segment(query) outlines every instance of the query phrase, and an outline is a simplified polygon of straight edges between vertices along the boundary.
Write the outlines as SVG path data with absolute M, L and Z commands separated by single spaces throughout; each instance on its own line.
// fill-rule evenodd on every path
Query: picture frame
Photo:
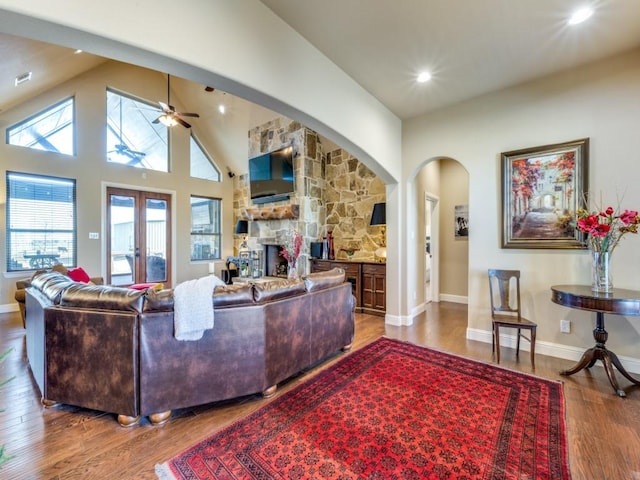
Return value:
M 469 235 L 469 224 L 468 205 L 455 205 L 454 208 L 455 230 L 454 237 L 460 239 L 466 239 Z
M 576 214 L 579 208 L 584 208 L 588 181 L 589 137 L 573 141 L 505 152 L 501 153 L 502 165 L 502 248 L 541 249 L 585 249 L 586 245 L 582 233 L 575 228 Z

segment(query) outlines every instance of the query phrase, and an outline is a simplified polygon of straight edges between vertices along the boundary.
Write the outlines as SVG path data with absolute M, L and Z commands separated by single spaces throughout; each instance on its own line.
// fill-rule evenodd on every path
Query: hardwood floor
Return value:
M 0 445 L 5 445 L 5 453 L 14 457 L 0 468 L 0 479 L 155 479 L 154 465 L 165 461 L 237 419 L 255 410 L 267 402 L 258 395 L 243 399 L 176 411 L 166 425 L 154 428 L 146 420 L 136 427 L 126 429 L 118 426 L 114 415 L 67 406 L 43 408 L 26 361 L 24 335 L 19 314 L 0 314 L 0 354 L 10 348 L 14 349 L 0 366 L 0 382 L 15 376 L 8 384 L 0 388 Z M 595 367 L 566 378 L 556 372 L 570 366 L 573 362 L 537 355 L 535 373 L 531 369 L 528 353 L 517 360 L 513 350 L 504 348 L 501 357 L 501 366 L 564 382 L 570 466 L 573 480 L 618 479 L 640 479 L 640 388 L 631 388 L 629 382 L 619 376 L 619 381 L 627 391 L 627 398 L 615 396 L 602 367 Z M 465 339 L 467 309 L 465 305 L 442 302 L 433 304 L 409 327 L 386 326 L 382 317 L 357 314 L 354 350 L 383 335 L 488 362 L 494 362 L 490 345 Z M 299 376 L 280 387 L 277 396 L 343 357 L 339 355 L 315 369 Z

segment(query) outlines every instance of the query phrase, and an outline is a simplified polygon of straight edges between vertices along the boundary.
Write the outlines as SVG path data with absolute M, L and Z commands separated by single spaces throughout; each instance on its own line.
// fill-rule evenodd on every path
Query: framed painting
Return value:
M 502 153 L 502 248 L 551 249 L 582 249 L 586 248 L 582 235 L 575 227 L 576 211 L 585 204 L 585 193 L 588 188 L 588 156 L 589 138 L 569 142 L 524 149 Z

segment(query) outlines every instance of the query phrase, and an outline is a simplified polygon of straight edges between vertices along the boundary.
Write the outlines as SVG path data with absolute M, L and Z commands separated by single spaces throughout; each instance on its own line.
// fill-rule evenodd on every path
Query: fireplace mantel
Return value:
M 283 205 L 267 207 L 247 207 L 241 209 L 241 219 L 253 221 L 279 219 L 299 219 L 299 205 L 295 204 L 290 205 Z

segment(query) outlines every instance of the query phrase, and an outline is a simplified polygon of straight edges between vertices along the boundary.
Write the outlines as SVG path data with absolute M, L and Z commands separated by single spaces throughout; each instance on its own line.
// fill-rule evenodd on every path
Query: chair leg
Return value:
M 499 330 L 499 326 L 496 322 L 496 324 L 494 324 L 494 336 L 495 344 L 496 360 L 499 365 L 500 361 L 500 351 Z
M 535 350 L 536 332 L 536 328 L 532 328 L 534 329 L 531 329 L 531 342 L 530 351 L 532 368 L 535 368 Z
M 492 352 L 495 352 L 495 332 L 496 326 L 494 322 L 492 325 Z
M 519 327 L 517 330 L 517 336 L 516 353 L 516 357 L 519 358 L 519 353 L 521 334 L 521 330 Z

